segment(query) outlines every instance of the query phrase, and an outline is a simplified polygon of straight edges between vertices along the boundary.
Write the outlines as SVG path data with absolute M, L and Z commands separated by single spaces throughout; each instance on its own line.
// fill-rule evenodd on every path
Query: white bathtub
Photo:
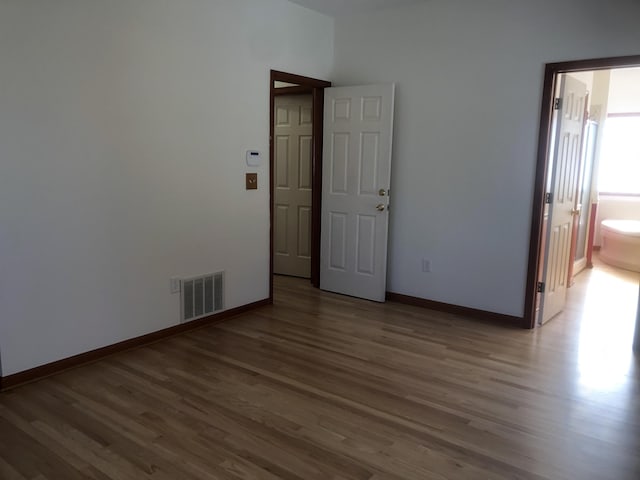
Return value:
M 640 220 L 614 220 L 608 219 L 601 222 L 601 231 L 602 243 L 600 253 L 600 259 L 605 263 L 625 269 L 640 272 Z

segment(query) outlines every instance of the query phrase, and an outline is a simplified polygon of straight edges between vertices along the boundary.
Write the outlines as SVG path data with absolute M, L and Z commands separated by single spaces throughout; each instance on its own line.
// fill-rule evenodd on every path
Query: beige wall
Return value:
M 584 72 L 572 72 L 570 75 L 583 83 L 587 86 L 587 91 L 591 94 L 593 90 L 594 72 L 592 71 L 588 71 Z
M 610 72 L 610 80 L 608 92 L 608 113 L 617 113 L 640 112 L 640 68 L 632 69 L 615 69 Z M 631 219 L 640 220 L 640 198 L 636 197 L 600 196 L 598 200 L 598 212 L 596 222 L 594 245 L 601 245 L 600 226 L 603 219 Z
M 621 113 L 633 112 L 640 113 L 640 68 L 633 68 L 631 69 L 620 69 L 612 70 L 611 75 L 611 82 L 609 96 L 609 113 Z

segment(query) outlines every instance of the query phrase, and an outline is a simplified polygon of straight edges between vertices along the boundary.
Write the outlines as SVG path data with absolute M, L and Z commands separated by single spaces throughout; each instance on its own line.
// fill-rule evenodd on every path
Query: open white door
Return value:
M 325 290 L 381 302 L 385 300 L 386 284 L 388 218 L 394 100 L 395 85 L 391 84 L 377 85 L 325 88 L 323 160 L 320 287 Z
M 587 91 L 586 85 L 570 75 L 563 74 L 561 80 L 560 96 L 557 102 L 557 114 L 551 183 L 552 187 L 548 221 L 544 273 L 544 291 L 542 295 L 540 323 L 544 323 L 562 311 L 565 304 L 568 282 L 568 270 L 573 220 L 573 215 L 578 213 L 574 208 L 578 187 L 583 125 L 585 112 L 585 103 Z

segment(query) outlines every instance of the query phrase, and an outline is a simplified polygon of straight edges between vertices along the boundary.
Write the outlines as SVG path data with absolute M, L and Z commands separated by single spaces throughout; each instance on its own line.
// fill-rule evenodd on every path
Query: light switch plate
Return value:
M 246 190 L 254 190 L 258 188 L 257 179 L 257 173 L 246 173 Z

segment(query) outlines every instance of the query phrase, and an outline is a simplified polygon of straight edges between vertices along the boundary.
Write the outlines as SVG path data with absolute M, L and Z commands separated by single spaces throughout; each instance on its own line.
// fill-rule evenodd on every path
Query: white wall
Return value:
M 589 58 L 638 54 L 640 3 L 630 0 L 603 2 L 595 0 L 540 1 L 486 0 L 432 0 L 420 5 L 336 21 L 334 84 L 397 82 L 388 288 L 394 292 L 511 315 L 523 315 L 523 309 L 542 82 L 544 63 Z M 421 273 L 420 261 L 424 256 L 432 261 L 432 273 Z
M 3 376 L 179 323 L 179 296 L 169 294 L 169 278 L 225 270 L 227 282 L 226 308 L 232 308 L 268 297 L 268 165 L 259 168 L 259 191 L 244 191 L 244 149 L 257 148 L 268 158 L 269 68 L 328 79 L 333 63 L 333 19 L 281 0 L 1 0 L 0 9 L 0 347 Z

